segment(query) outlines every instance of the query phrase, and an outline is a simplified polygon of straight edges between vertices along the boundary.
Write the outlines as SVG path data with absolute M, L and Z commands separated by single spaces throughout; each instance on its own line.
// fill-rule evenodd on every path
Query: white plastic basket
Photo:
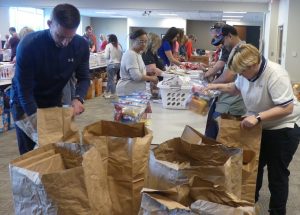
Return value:
M 160 88 L 160 91 L 162 99 L 163 108 L 172 109 L 188 109 L 185 104 L 190 94 L 190 92 L 192 88 L 192 86 L 174 86 L 162 85 L 162 82 L 159 82 L 157 86 Z
M 15 70 L 14 68 L 14 64 L 8 63 L 3 63 L 1 64 L 0 65 L 0 80 L 9 80 L 13 78 Z

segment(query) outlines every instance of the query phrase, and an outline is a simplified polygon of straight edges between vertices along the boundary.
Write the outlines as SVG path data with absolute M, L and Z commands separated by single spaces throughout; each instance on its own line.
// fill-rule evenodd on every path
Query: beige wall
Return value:
M 8 30 L 10 26 L 9 25 L 9 8 L 7 7 L 0 7 L 0 22 L 1 22 L 0 26 L 0 30 L 1 40 L 5 40 L 5 34 L 8 34 L 9 33 Z
M 299 19 L 300 1 L 298 0 L 289 0 L 288 21 L 288 25 L 285 27 L 288 28 L 286 39 L 285 61 L 285 66 L 287 71 L 288 71 L 292 81 L 296 81 L 299 82 L 300 80 L 300 71 L 299 73 L 300 67 L 300 46 L 299 37 L 300 33 L 299 24 Z
M 201 21 L 187 20 L 187 34 L 192 34 L 196 35 L 197 39 L 197 40 L 196 44 L 193 44 L 193 48 L 199 48 L 209 50 L 215 50 L 215 47 L 210 44 L 211 40 L 211 35 L 210 37 L 209 31 L 210 27 L 216 22 L 206 21 Z
M 119 18 L 91 18 L 91 25 L 93 28 L 99 44 L 99 40 L 100 34 L 104 34 L 106 35 L 111 34 L 115 34 L 118 38 L 118 40 L 122 46 L 124 51 L 126 49 L 127 31 L 127 19 Z

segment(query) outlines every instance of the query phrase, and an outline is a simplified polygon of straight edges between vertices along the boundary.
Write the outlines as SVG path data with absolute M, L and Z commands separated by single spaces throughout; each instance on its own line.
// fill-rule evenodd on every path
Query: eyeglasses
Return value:
M 138 41 L 136 42 L 142 45 L 143 44 L 147 44 L 148 42 L 148 40 L 141 40 L 137 39 L 136 41 Z

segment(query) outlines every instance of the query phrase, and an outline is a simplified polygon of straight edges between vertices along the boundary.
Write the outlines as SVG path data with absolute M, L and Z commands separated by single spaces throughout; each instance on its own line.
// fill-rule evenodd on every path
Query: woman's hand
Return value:
M 241 124 L 242 128 L 247 128 L 245 129 L 253 127 L 259 123 L 258 119 L 254 116 L 256 115 L 250 115 L 252 116 L 248 116 L 242 120 Z
M 158 83 L 158 79 L 157 76 L 151 76 L 150 75 L 151 79 L 150 81 L 156 84 Z

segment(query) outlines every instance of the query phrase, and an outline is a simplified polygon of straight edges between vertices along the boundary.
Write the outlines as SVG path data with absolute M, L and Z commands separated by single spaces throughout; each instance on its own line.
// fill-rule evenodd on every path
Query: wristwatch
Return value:
M 258 112 L 256 115 L 255 113 L 255 118 L 259 121 L 257 122 L 261 122 L 261 117 Z
M 83 105 L 84 103 L 85 102 L 83 98 L 82 98 L 78 95 L 73 98 L 76 99 L 82 103 Z

